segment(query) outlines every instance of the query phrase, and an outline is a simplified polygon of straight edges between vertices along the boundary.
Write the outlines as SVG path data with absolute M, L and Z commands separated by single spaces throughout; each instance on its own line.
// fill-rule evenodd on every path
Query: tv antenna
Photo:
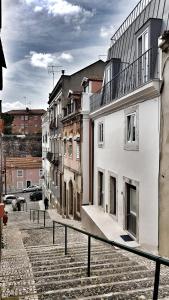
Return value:
M 53 65 L 49 65 L 48 68 L 48 74 L 52 74 L 53 78 L 53 88 L 54 88 L 55 74 L 56 73 L 58 73 L 62 70 L 57 70 L 63 67 L 61 66 Z M 62 72 L 63 74 L 63 69 Z

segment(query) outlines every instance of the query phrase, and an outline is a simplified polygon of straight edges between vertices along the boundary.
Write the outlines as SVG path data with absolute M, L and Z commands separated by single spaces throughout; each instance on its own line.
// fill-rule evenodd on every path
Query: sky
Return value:
M 48 66 L 55 65 L 55 85 L 61 74 L 61 70 L 65 69 L 65 74 L 69 75 L 94 62 L 100 59 L 106 60 L 107 51 L 110 45 L 110 39 L 113 34 L 118 28 L 138 2 L 138 0 L 38 0 L 2 0 L 2 15 L 3 19 L 1 36 L 7 67 L 3 72 L 4 76 L 4 88 L 0 96 L 2 100 L 2 105 L 3 111 L 28 107 L 31 108 L 47 108 L 48 95 L 53 90 L 53 82 L 52 75 Z

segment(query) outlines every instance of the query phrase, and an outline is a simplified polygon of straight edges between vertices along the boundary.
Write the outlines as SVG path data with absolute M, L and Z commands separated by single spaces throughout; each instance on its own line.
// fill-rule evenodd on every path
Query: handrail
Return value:
M 140 256 L 150 260 L 156 262 L 155 270 L 154 285 L 153 296 L 153 300 L 158 300 L 159 285 L 160 279 L 160 265 L 164 265 L 169 267 L 169 260 L 157 255 L 151 254 L 141 250 L 132 248 L 128 246 L 126 246 L 117 242 L 108 240 L 104 238 L 98 236 L 70 225 L 63 223 L 59 221 L 53 221 L 53 244 L 55 244 L 55 223 L 56 223 L 65 227 L 65 255 L 67 255 L 68 251 L 67 230 L 68 228 L 76 231 L 80 233 L 88 236 L 88 259 L 87 272 L 87 276 L 90 277 L 91 261 L 91 238 L 98 240 L 112 246 L 115 246 L 121 249 Z
M 140 1 L 121 25 L 116 31 L 113 35 L 111 39 L 112 43 L 112 44 L 116 42 L 129 27 L 136 19 L 140 14 L 149 4 L 152 0 L 140 0 Z
M 37 222 L 39 225 L 40 218 L 40 214 L 39 216 L 40 212 L 43 212 L 43 224 L 45 229 L 46 225 L 46 210 L 32 209 L 30 209 L 30 222 L 32 219 L 34 223 L 35 219 L 35 215 L 34 212 L 37 212 Z M 33 215 L 32 213 L 33 211 Z
M 99 236 L 73 226 L 62 222 L 53 220 L 53 244 L 55 244 L 55 224 L 59 224 L 65 228 L 64 239 L 65 251 L 65 255 L 69 254 L 68 253 L 68 228 L 85 235 L 88 236 L 88 257 L 87 272 L 87 276 L 90 277 L 91 271 L 90 273 L 91 267 L 91 238 L 102 242 L 111 246 L 114 246 L 126 251 L 155 262 L 156 263 L 155 268 L 154 285 L 153 296 L 153 300 L 158 300 L 159 285 L 160 279 L 160 269 L 161 265 L 163 265 L 169 267 L 169 259 L 164 258 L 160 256 L 149 253 L 142 250 L 136 249 L 111 240 L 106 239 Z M 31 219 L 31 212 L 34 211 L 38 211 L 38 215 L 40 211 L 44 212 L 44 217 L 46 212 L 45 210 L 31 209 L 30 210 L 30 221 Z M 44 226 L 45 228 L 45 223 Z M 56 226 L 59 227 L 61 226 Z

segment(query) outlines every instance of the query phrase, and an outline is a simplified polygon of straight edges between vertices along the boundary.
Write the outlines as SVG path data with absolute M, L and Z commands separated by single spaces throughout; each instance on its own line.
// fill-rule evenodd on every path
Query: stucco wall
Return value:
M 105 201 L 104 205 L 104 209 L 106 209 L 106 204 L 109 205 L 109 187 L 108 182 L 109 176 L 109 172 L 111 172 L 117 176 L 118 202 L 118 211 L 117 216 L 119 225 L 124 228 L 124 177 L 137 181 L 139 185 L 139 241 L 142 245 L 153 249 L 157 247 L 158 243 L 158 182 L 159 160 L 159 99 L 154 99 L 138 104 L 139 130 L 139 151 L 130 151 L 124 150 L 124 137 L 125 119 L 124 110 L 118 111 L 104 117 L 95 120 L 94 144 L 94 204 L 98 205 L 98 178 L 97 173 L 99 168 L 102 169 L 105 174 L 105 190 L 104 197 Z M 104 127 L 105 139 L 103 148 L 98 148 L 98 124 L 100 121 L 104 121 Z

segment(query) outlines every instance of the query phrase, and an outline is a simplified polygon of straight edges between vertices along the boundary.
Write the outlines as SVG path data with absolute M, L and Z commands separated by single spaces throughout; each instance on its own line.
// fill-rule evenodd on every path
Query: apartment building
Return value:
M 45 110 L 41 109 L 33 109 L 25 108 L 27 109 L 17 110 L 12 110 L 5 113 L 13 117 L 13 120 L 11 126 L 11 133 L 15 135 L 30 135 L 41 134 L 42 130 L 41 128 L 42 124 L 41 116 L 45 113 Z
M 64 172 L 64 168 L 63 163 L 65 158 L 63 154 L 64 140 L 63 140 L 65 132 L 63 132 L 63 124 L 62 119 L 66 116 L 65 114 L 70 110 L 66 110 L 69 105 L 70 98 L 68 97 L 69 91 L 76 92 L 76 91 L 81 92 L 83 91 L 83 87 L 81 85 L 82 79 L 85 77 L 95 77 L 102 78 L 105 64 L 102 60 L 98 60 L 92 64 L 76 72 L 71 75 L 67 75 L 63 74 L 58 81 L 52 92 L 50 93 L 48 102 L 49 106 L 49 151 L 47 154 L 47 158 L 50 163 L 50 175 L 51 181 L 50 185 L 51 199 L 53 206 L 55 206 L 59 213 L 65 215 L 63 205 L 63 199 L 65 199 L 65 193 L 67 193 L 67 200 L 70 196 L 69 195 L 72 191 L 70 187 L 70 193 L 69 192 L 69 185 L 67 184 L 65 189 L 64 177 L 63 176 Z M 73 198 L 75 196 L 73 193 Z M 68 213 L 65 214 L 68 216 Z M 71 180 L 71 176 L 69 180 Z
M 159 197 L 160 134 L 161 98 L 161 65 L 162 53 L 158 46 L 158 40 L 163 31 L 167 29 L 168 21 L 169 2 L 164 0 L 141 0 L 131 13 L 112 37 L 104 73 L 104 83 L 102 89 L 90 98 L 91 137 L 90 142 L 92 149 L 89 153 L 91 162 L 88 175 L 91 180 L 88 191 L 90 195 L 88 203 L 93 205 L 83 206 L 82 213 L 82 221 L 87 228 L 106 237 L 131 246 L 140 246 L 154 252 L 158 252 L 160 248 L 160 240 L 159 235 L 165 232 L 164 225 L 168 227 L 166 217 L 163 226 L 163 230 L 160 230 L 160 222 L 161 216 L 159 208 L 161 204 Z M 168 252 L 160 251 L 162 256 Z

